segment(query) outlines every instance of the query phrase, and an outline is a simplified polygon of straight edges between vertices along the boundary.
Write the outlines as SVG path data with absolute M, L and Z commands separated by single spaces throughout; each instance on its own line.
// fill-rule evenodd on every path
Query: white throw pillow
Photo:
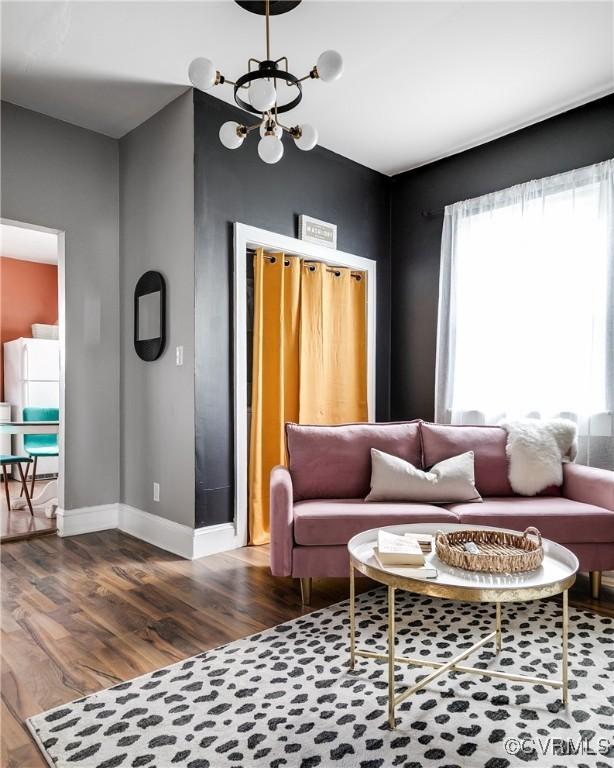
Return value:
M 483 501 L 475 488 L 474 467 L 474 453 L 470 451 L 442 461 L 435 465 L 427 472 L 421 470 L 404 460 L 373 448 L 371 452 L 372 463 L 371 490 L 365 500 L 369 502 L 382 501 L 403 501 L 412 502 L 443 503 Z

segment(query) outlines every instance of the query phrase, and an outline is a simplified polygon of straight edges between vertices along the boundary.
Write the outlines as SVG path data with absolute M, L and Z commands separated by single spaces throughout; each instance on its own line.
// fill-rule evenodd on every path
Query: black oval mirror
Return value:
M 141 276 L 136 285 L 134 295 L 134 344 L 137 355 L 145 361 L 153 361 L 159 358 L 164 350 L 166 339 L 166 288 L 164 278 L 160 272 L 154 271 L 148 271 Z

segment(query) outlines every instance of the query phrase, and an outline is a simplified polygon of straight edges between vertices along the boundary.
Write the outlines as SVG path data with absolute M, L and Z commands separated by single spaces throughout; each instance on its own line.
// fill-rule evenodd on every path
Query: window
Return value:
M 447 207 L 445 212 L 441 261 L 436 398 L 436 420 L 455 423 L 472 420 L 494 423 L 503 417 L 564 415 L 577 421 L 582 435 L 611 437 L 614 391 L 614 161 L 532 182 Z M 605 464 L 614 461 L 611 438 L 606 449 Z

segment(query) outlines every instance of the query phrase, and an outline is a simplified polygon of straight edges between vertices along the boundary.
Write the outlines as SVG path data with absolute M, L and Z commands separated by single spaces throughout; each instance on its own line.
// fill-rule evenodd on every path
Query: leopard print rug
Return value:
M 463 673 L 444 674 L 397 707 L 396 729 L 387 726 L 387 669 L 385 663 L 360 658 L 353 673 L 348 666 L 349 623 L 347 603 L 340 603 L 30 718 L 27 725 L 50 766 L 84 768 L 330 768 L 504 768 L 529 764 L 542 768 L 614 768 L 614 620 L 579 611 L 570 610 L 569 647 L 569 706 L 564 709 L 558 689 Z M 493 606 L 457 603 L 397 592 L 397 655 L 448 660 L 494 628 Z M 560 680 L 562 607 L 551 601 L 503 606 L 503 650 L 496 658 L 493 645 L 487 645 L 464 663 Z M 386 590 L 378 589 L 357 598 L 357 643 L 365 649 L 386 653 Z M 431 670 L 399 665 L 395 673 L 398 693 Z

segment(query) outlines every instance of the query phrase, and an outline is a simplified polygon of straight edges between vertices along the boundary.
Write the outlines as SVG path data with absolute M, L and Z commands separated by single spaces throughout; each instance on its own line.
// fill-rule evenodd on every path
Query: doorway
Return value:
M 60 231 L 21 222 L 1 219 L 0 226 L 0 453 L 2 460 L 0 507 L 0 543 L 56 533 L 56 510 L 63 476 L 63 441 L 64 355 L 63 332 L 64 302 L 64 236 Z
M 375 419 L 376 264 L 374 260 L 369 259 L 253 227 L 237 223 L 235 227 L 234 258 L 234 330 L 235 344 L 234 367 L 235 401 L 235 513 L 233 546 L 244 546 L 248 539 L 248 484 L 250 424 L 250 351 L 252 346 L 250 332 L 252 326 L 250 315 L 253 310 L 253 290 L 250 295 L 250 264 L 255 251 L 261 249 L 266 257 L 274 253 L 282 253 L 291 260 L 294 256 L 305 264 L 318 265 L 327 270 L 351 270 L 365 279 L 364 307 L 364 340 L 366 360 L 367 416 L 370 421 Z

